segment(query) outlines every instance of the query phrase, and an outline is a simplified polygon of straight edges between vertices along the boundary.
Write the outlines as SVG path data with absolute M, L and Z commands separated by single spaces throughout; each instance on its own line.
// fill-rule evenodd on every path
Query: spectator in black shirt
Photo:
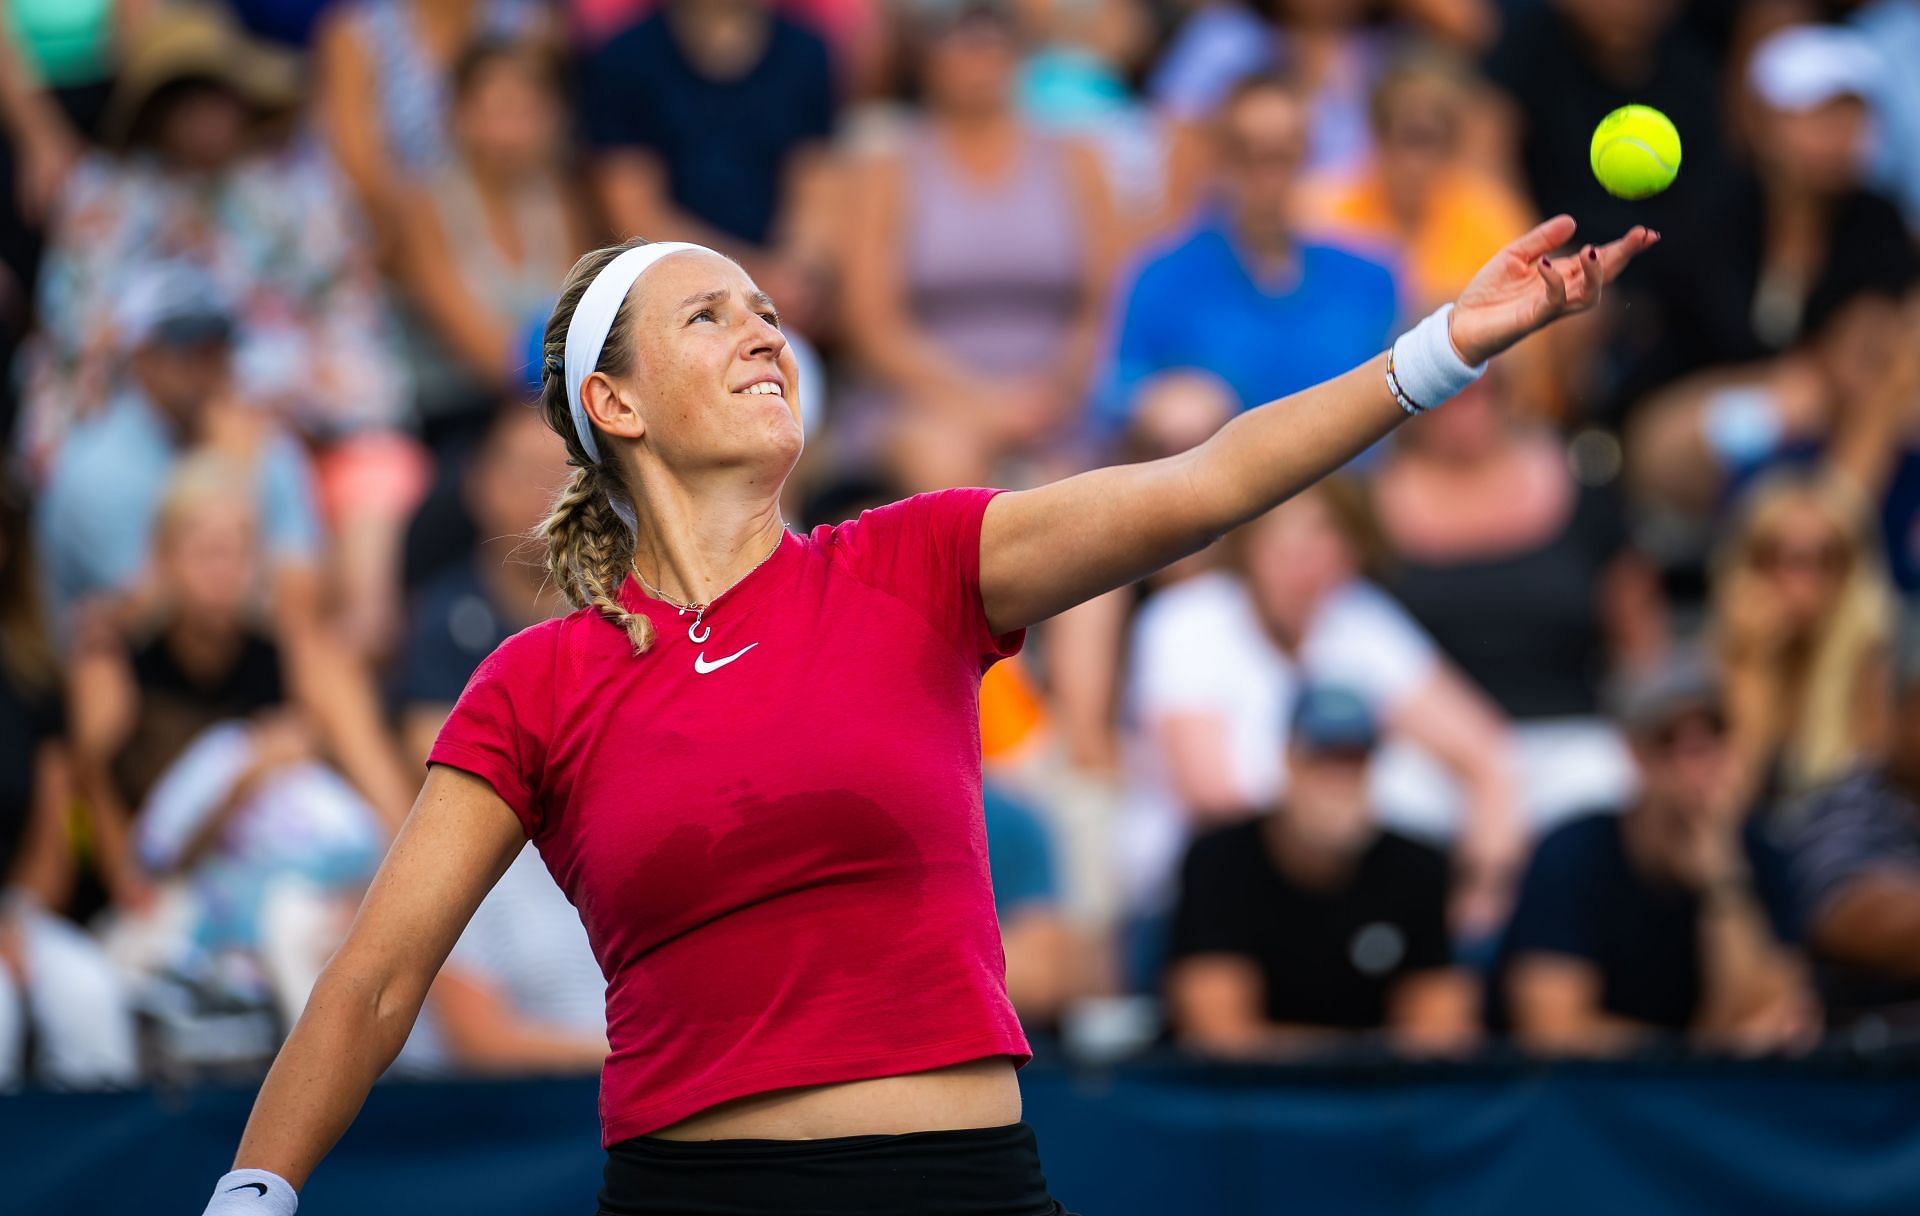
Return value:
M 1910 637 L 1901 657 L 1900 685 L 1889 760 L 1809 797 L 1803 805 L 1787 809 L 1789 871 L 1807 917 L 1807 938 L 1833 1025 L 1850 1027 L 1869 1041 L 1889 1035 L 1920 1038 L 1920 649 Z
M 1476 1008 L 1474 985 L 1452 962 L 1447 930 L 1448 866 L 1442 853 L 1376 826 L 1366 795 L 1366 764 L 1377 741 L 1376 725 L 1363 697 L 1335 685 L 1305 688 L 1296 702 L 1288 752 L 1289 784 L 1285 807 L 1197 838 L 1184 863 L 1166 986 L 1171 1017 L 1181 1041 L 1208 1053 L 1236 1057 L 1283 1055 L 1336 1045 L 1362 1032 L 1385 1031 L 1396 1044 L 1413 1050 L 1451 1050 L 1471 1042 Z
M 123 986 L 111 963 L 93 940 L 62 915 L 75 874 L 64 819 L 72 795 L 71 767 L 63 736 L 60 674 L 44 620 L 25 505 L 12 488 L 0 485 L 0 1092 L 16 1087 L 24 1075 L 61 1086 L 128 1085 L 136 1079 L 137 1057 L 134 1021 Z M 37 1045 L 30 1060 L 23 1048 L 29 1039 Z
M 595 172 L 602 207 L 617 236 L 701 242 L 737 258 L 762 289 L 778 300 L 788 320 L 805 326 L 828 260 L 831 176 L 826 150 L 835 116 L 834 82 L 828 47 L 818 36 L 774 11 L 767 0 L 672 0 L 658 12 L 611 39 L 586 59 L 581 107 L 587 139 L 597 153 Z
M 1723 504 L 1728 486 L 1796 445 L 1816 445 L 1826 438 L 1848 395 L 1847 366 L 1859 360 L 1857 333 L 1920 284 L 1920 256 L 1894 203 L 1863 186 L 1872 119 L 1868 102 L 1877 60 L 1858 34 L 1826 27 L 1794 27 L 1771 36 L 1754 53 L 1740 110 L 1753 169 L 1727 173 L 1714 180 L 1707 202 L 1667 228 L 1668 254 L 1650 265 L 1628 322 L 1621 400 L 1636 410 L 1628 460 L 1639 484 L 1666 504 L 1701 515 Z
M 394 691 L 405 750 L 410 759 L 423 763 L 446 716 L 479 662 L 512 634 L 564 607 L 549 581 L 534 535 L 567 475 L 565 450 L 536 412 L 517 402 L 504 405 L 461 474 L 461 496 L 482 541 L 466 559 L 447 564 L 420 589 L 412 609 L 410 628 Z
M 1728 160 L 1720 138 L 1719 73 L 1711 50 L 1680 20 L 1682 5 L 1675 0 L 1549 0 L 1512 8 L 1504 33 L 1485 63 L 1486 73 L 1504 94 L 1501 125 L 1507 129 L 1514 155 L 1540 214 L 1571 213 L 1584 230 L 1607 231 L 1639 222 L 1667 229 L 1672 212 L 1694 203 L 1698 185 L 1714 181 Z M 1683 173 L 1671 192 L 1650 200 L 1628 201 L 1609 196 L 1594 179 L 1589 161 L 1589 142 L 1596 123 L 1612 109 L 1631 103 L 1651 105 L 1669 114 L 1682 134 L 1685 154 Z
M 1620 714 L 1642 774 L 1643 792 L 1627 810 L 1574 820 L 1547 836 L 1537 848 L 1496 966 L 1495 1006 L 1523 1045 L 1550 1053 L 1603 1054 L 1632 1050 L 1662 1033 L 1685 1034 L 1701 1045 L 1765 1050 L 1795 1042 L 1812 1031 L 1811 1006 L 1791 943 L 1795 937 L 1782 864 L 1729 797 L 1737 782 L 1718 690 L 1702 664 L 1682 660 L 1630 688 Z

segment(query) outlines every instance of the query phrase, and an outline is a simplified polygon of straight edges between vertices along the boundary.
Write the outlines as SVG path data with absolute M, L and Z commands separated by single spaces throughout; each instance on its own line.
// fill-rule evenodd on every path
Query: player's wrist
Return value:
M 297 1208 L 297 1193 L 289 1182 L 273 1172 L 261 1169 L 248 1168 L 231 1171 L 218 1181 L 203 1216 L 293 1216 Z
M 1433 410 L 1474 382 L 1485 371 L 1485 360 L 1476 365 L 1468 362 L 1454 340 L 1452 329 L 1453 304 L 1444 305 L 1397 339 L 1388 352 L 1386 379 L 1391 393 L 1405 414 L 1415 416 Z

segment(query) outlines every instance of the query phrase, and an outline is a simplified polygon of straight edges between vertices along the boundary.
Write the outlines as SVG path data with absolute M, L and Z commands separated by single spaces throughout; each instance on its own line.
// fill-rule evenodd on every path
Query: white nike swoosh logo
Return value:
M 729 656 L 712 662 L 705 660 L 703 651 L 696 656 L 694 667 L 697 674 L 707 674 L 733 662 L 755 647 L 759 643 L 753 643 Z

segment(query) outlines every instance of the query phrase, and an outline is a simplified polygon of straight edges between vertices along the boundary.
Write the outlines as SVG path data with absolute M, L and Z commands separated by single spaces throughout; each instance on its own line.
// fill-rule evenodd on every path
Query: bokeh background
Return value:
M 1037 1045 L 1026 1088 L 1059 1196 L 1086 1212 L 1563 1210 L 1913 1212 L 1920 1197 L 1920 655 L 1908 607 L 1920 569 L 1920 2 L 1907 0 L 567 0 L 0 0 L 0 1211 L 109 1211 L 102 1181 L 142 1188 L 141 1209 L 191 1211 L 417 789 L 426 749 L 475 665 L 508 634 L 561 610 L 534 534 L 567 467 L 528 399 L 550 298 L 581 251 L 626 236 L 703 241 L 734 255 L 776 300 L 802 360 L 807 443 L 786 518 L 811 528 L 910 493 L 963 484 L 1030 486 L 1099 464 L 1175 456 L 1247 410 L 1367 360 L 1541 217 L 1569 211 L 1594 241 L 1644 222 L 1665 237 L 1592 312 L 1520 345 L 1459 399 L 1203 554 L 1043 625 L 982 687 L 988 831 L 1012 997 Z M 590 1081 L 605 1051 L 599 974 L 576 919 L 530 848 L 480 910 L 365 1120 L 309 1189 L 312 1211 L 584 1212 L 597 1166 Z M 1673 189 L 1636 203 L 1603 194 L 1587 168 L 1594 123 L 1627 102 L 1664 109 L 1686 145 Z

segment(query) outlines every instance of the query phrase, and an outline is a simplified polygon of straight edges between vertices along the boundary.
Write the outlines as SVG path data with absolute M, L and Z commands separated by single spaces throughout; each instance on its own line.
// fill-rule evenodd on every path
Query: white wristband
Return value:
M 297 1206 L 297 1193 L 285 1179 L 269 1171 L 249 1168 L 232 1171 L 219 1180 L 203 1216 L 294 1216 Z
M 1437 407 L 1476 381 L 1486 368 L 1485 362 L 1476 367 L 1465 364 L 1453 348 L 1447 321 L 1454 305 L 1444 305 L 1397 339 L 1388 353 L 1388 387 L 1403 410 L 1410 415 L 1416 415 Z

